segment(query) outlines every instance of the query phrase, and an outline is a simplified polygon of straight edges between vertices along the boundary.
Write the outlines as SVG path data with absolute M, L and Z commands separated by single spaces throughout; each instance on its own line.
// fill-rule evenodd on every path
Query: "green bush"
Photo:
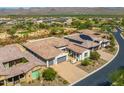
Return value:
M 110 45 L 109 50 L 110 52 L 114 52 L 116 50 L 115 47 L 111 46 Z
M 113 35 L 114 34 L 110 34 L 110 45 L 114 47 L 115 45 L 115 39 Z
M 113 86 L 124 86 L 124 68 L 120 68 L 116 70 L 109 74 L 108 77 L 111 82 Z
M 98 52 L 94 51 L 90 53 L 90 58 L 93 60 L 98 60 L 100 58 L 100 54 Z
M 86 66 L 90 65 L 91 64 L 91 60 L 89 59 L 84 59 L 86 60 L 81 60 L 81 65 Z
M 51 81 L 55 80 L 57 73 L 53 68 L 48 68 L 43 71 L 43 75 L 42 75 L 45 80 Z
M 50 33 L 50 35 L 62 35 L 64 32 L 64 28 L 60 27 L 52 27 Z
M 69 81 L 65 80 L 64 79 L 63 84 L 68 84 L 68 82 Z

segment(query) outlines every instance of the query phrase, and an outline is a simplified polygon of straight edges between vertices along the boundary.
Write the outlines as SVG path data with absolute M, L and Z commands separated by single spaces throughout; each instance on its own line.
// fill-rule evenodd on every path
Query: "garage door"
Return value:
M 38 79 L 40 77 L 40 73 L 37 69 L 37 71 L 33 71 L 32 74 L 32 79 Z
M 64 57 L 61 57 L 57 59 L 57 63 L 60 63 L 66 61 L 66 56 L 62 56 Z
M 51 59 L 49 62 L 49 65 L 53 65 L 54 63 L 53 59 L 52 61 Z

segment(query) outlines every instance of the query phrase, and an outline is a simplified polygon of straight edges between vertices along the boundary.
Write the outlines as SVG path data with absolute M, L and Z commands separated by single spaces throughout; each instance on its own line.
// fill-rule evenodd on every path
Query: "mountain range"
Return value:
M 81 15 L 79 14 L 88 15 L 88 14 L 95 15 L 124 15 L 124 7 L 26 7 L 28 8 L 24 7 L 10 7 L 12 8 L 7 7 L 4 7 L 0 8 L 0 15 Z

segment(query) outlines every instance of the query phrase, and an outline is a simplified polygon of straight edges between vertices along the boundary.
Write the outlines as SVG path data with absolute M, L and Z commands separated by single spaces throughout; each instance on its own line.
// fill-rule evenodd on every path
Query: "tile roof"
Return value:
M 87 41 L 84 43 L 80 45 L 83 46 L 83 47 L 88 49 L 94 47 L 99 46 L 101 44 L 91 41 Z
M 51 37 L 53 38 L 42 39 L 37 41 L 31 42 L 29 42 L 24 44 L 22 44 L 26 47 L 40 56 L 45 59 L 50 59 L 55 57 L 62 53 L 63 52 L 55 47 L 59 47 L 66 46 L 68 45 L 68 41 L 62 38 Z
M 67 48 L 75 52 L 80 54 L 83 53 L 83 52 L 89 50 L 87 49 L 82 47 L 74 44 L 69 44 L 71 45 L 67 46 Z
M 94 35 L 82 33 L 76 33 L 71 35 L 65 36 L 66 40 L 67 39 L 78 41 L 82 43 L 88 40 L 91 41 L 95 40 L 93 39 L 99 39 Z
M 7 78 L 18 75 L 22 73 L 26 73 L 27 72 L 31 69 L 37 66 L 41 66 L 46 65 L 45 63 L 38 59 L 34 56 L 28 52 L 24 50 L 22 46 L 18 44 L 11 44 L 13 45 L 8 45 L 4 47 L 0 48 L 0 75 L 5 75 L 6 77 Z M 24 59 L 28 60 L 28 62 L 24 64 L 19 64 L 16 66 L 14 66 L 10 68 L 5 68 L 3 64 L 4 62 L 8 62 L 14 60 L 19 59 L 21 58 L 26 58 Z
M 19 48 L 17 47 L 15 46 L 17 45 L 6 45 L 5 47 L 1 47 L 0 50 L 0 62 L 4 62 L 14 60 L 20 58 L 24 57 L 23 56 Z
M 102 33 L 90 30 L 81 30 L 78 32 L 82 32 L 80 33 L 87 35 L 91 37 L 95 40 L 96 40 L 100 41 L 104 39 L 103 36 L 107 36 L 107 34 Z
M 85 40 L 80 37 L 80 33 L 76 33 L 71 35 L 65 36 L 66 39 L 69 39 L 79 41 L 83 43 L 84 41 Z
M 103 36 L 107 36 L 107 34 L 101 33 L 98 32 L 98 33 L 94 31 L 90 30 L 80 30 L 79 33 L 76 33 L 71 35 L 65 36 L 66 39 L 73 40 L 81 42 L 81 44 L 76 44 L 82 46 L 86 48 L 88 48 L 95 47 L 99 45 L 99 43 L 93 41 L 101 41 L 105 42 L 110 41 L 105 38 L 103 38 Z

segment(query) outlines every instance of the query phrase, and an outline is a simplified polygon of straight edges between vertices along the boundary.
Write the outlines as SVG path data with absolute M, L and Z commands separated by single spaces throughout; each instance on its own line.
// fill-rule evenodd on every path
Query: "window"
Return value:
M 8 78 L 8 82 L 12 82 L 13 81 L 12 78 Z
M 5 68 L 9 68 L 9 66 L 10 68 L 9 63 L 5 63 L 3 64 Z
M 21 73 L 20 78 L 23 78 L 25 76 L 22 74 Z
M 84 56 L 87 57 L 88 55 L 88 53 L 85 53 Z
M 5 68 L 9 68 L 15 65 L 19 64 L 23 64 L 28 62 L 29 61 L 24 58 L 20 58 L 20 59 L 15 60 L 4 63 L 3 64 Z
M 1 80 L 0 82 L 0 86 L 4 85 L 4 80 Z

